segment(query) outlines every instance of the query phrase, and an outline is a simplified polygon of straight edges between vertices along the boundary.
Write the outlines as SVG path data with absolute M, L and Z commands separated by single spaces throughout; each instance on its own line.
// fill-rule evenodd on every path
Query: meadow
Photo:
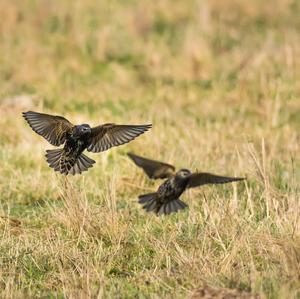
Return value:
M 300 6 L 297 0 L 250 1 L 234 0 L 91 1 L 2 0 L 0 4 L 0 292 L 0 298 L 201 298 L 203 290 L 213 288 L 219 299 L 222 293 L 246 294 L 253 298 L 300 298 Z M 74 123 L 153 123 L 152 129 L 131 143 L 99 154 L 86 154 L 98 162 L 89 171 L 80 176 L 61 176 L 48 167 L 44 156 L 45 150 L 54 148 L 30 129 L 20 113 L 29 110 L 62 115 Z M 182 198 L 189 206 L 187 210 L 165 217 L 145 213 L 137 202 L 137 195 L 156 190 L 160 182 L 150 180 L 125 156 L 128 151 L 183 167 L 225 175 L 246 176 L 246 182 L 216 186 L 206 186 L 186 192 Z

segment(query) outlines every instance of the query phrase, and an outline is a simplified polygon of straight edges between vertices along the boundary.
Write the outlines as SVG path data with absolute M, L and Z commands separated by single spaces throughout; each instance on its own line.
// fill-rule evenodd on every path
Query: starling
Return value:
M 35 132 L 43 137 L 50 143 L 55 146 L 59 146 L 64 144 L 64 147 L 59 149 L 47 150 L 46 157 L 50 167 L 54 168 L 54 170 L 66 175 L 71 174 L 79 174 L 91 167 L 96 162 L 83 154 L 84 149 L 93 153 L 105 151 L 112 147 L 121 145 L 131 141 L 152 127 L 152 124 L 144 125 L 118 125 L 111 123 L 101 125 L 91 128 L 88 124 L 74 125 L 65 118 L 61 116 L 57 116 L 30 111 L 27 112 L 23 112 L 23 116 L 33 130 Z
M 244 180 L 246 178 L 234 177 L 228 177 L 215 175 L 210 173 L 198 172 L 193 173 L 187 169 L 180 169 L 177 173 L 174 166 L 169 164 L 144 158 L 136 155 L 132 153 L 128 153 L 128 155 L 138 167 L 141 167 L 150 179 L 166 179 L 158 188 L 157 192 L 145 194 L 138 197 L 140 203 L 147 212 L 154 212 L 158 215 L 165 214 L 169 214 L 185 208 L 188 205 L 179 199 L 182 193 L 187 189 L 196 187 L 207 184 L 222 184 L 231 182 Z

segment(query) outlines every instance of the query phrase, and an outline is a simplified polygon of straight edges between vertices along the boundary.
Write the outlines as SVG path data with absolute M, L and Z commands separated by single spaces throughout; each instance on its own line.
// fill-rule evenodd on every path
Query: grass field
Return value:
M 0 2 L 0 233 L 0 298 L 188 298 L 199 288 L 230 289 L 259 295 L 263 298 L 300 298 L 300 16 L 300 4 L 298 0 L 248 1 L 237 0 L 161 1 L 77 1 L 14 0 Z M 87 154 L 98 162 L 84 175 L 65 178 L 48 167 L 44 157 L 45 150 L 53 147 L 32 131 L 21 116 L 21 111 L 33 110 L 63 115 L 75 123 L 152 123 L 154 128 L 131 143 L 100 154 Z M 186 192 L 182 198 L 189 205 L 189 209 L 168 217 L 158 217 L 144 212 L 137 203 L 137 195 L 157 189 L 159 182 L 150 182 L 125 155 L 129 151 L 184 167 L 226 175 L 247 176 L 247 182 L 217 186 L 206 186 Z

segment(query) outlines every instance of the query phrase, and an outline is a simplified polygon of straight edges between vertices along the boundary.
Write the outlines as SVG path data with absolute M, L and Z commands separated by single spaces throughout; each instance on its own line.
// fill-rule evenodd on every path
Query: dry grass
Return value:
M 193 290 L 208 286 L 214 290 L 232 289 L 232 293 L 246 292 L 266 298 L 300 298 L 300 184 L 300 7 L 298 1 L 285 0 L 263 1 L 214 0 L 160 1 L 13 1 L 0 1 L 0 158 L 0 233 L 0 298 L 44 297 L 89 298 L 185 298 L 202 293 Z M 153 122 L 153 129 L 132 143 L 92 157 L 98 161 L 84 176 L 63 178 L 47 167 L 43 154 L 50 145 L 32 132 L 21 117 L 21 111 L 29 109 L 65 115 L 73 122 L 88 122 L 95 124 L 111 121 L 123 123 Z M 136 201 L 137 194 L 157 188 L 157 182 L 150 182 L 124 155 L 129 150 L 181 166 L 231 175 L 246 175 L 248 179 L 245 183 L 206 187 L 186 193 L 183 198 L 190 206 L 189 210 L 172 216 L 159 218 L 143 213 Z

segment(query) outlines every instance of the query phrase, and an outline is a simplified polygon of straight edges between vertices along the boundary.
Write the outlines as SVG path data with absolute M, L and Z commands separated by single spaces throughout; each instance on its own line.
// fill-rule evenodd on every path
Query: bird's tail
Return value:
M 187 205 L 182 201 L 178 198 L 175 199 L 165 203 L 162 203 L 157 200 L 157 193 L 149 193 L 147 194 L 141 195 L 139 196 L 139 200 L 138 202 L 143 205 L 143 209 L 144 209 L 148 212 L 152 211 L 159 215 L 165 214 L 167 215 L 178 211 L 187 207 Z
M 80 155 L 77 159 L 73 157 L 70 157 L 66 155 L 64 150 L 62 149 L 57 149 L 53 150 L 47 150 L 46 157 L 50 167 L 51 167 L 56 171 L 58 171 L 63 174 L 70 174 L 74 175 L 76 174 L 80 174 L 84 171 L 88 170 L 95 162 L 95 161 L 83 154 Z
M 154 193 L 150 193 L 142 195 L 141 194 L 138 198 L 138 202 L 143 205 L 143 210 L 144 208 L 147 212 L 156 211 L 157 205 L 157 194 L 156 192 Z

